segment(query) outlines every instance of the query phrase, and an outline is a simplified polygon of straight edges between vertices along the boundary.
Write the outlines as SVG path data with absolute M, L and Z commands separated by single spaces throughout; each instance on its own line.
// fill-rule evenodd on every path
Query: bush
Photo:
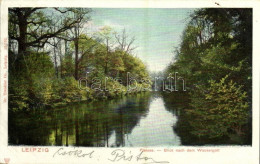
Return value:
M 17 79 L 15 80 L 10 77 L 9 78 L 9 103 L 8 105 L 11 110 L 12 108 L 12 111 L 16 111 L 24 109 L 29 107 L 29 94 L 26 88 L 26 84 L 23 80 Z
M 86 100 L 93 99 L 92 94 L 92 92 L 88 87 L 83 89 L 87 89 L 85 90 L 80 89 L 77 81 L 72 77 L 67 77 L 63 79 L 55 79 L 53 82 L 53 89 L 52 102 L 53 106 L 65 105 L 66 104 L 72 102 L 74 102 Z M 89 91 L 86 91 L 87 90 Z
M 220 80 L 220 82 L 212 81 L 214 80 L 209 81 L 209 88 L 205 88 L 204 86 L 201 86 L 196 89 L 196 93 L 192 97 L 192 101 L 191 105 L 193 109 L 189 111 L 189 114 L 192 115 L 193 120 L 190 120 L 190 124 L 193 128 L 192 133 L 198 136 L 206 136 L 212 138 L 220 137 L 224 136 L 228 136 L 235 133 L 242 136 L 243 132 L 242 127 L 247 123 L 248 119 L 249 107 L 247 101 L 246 102 L 247 97 L 246 92 L 242 91 L 242 86 L 237 86 L 232 80 L 227 82 L 228 75 Z

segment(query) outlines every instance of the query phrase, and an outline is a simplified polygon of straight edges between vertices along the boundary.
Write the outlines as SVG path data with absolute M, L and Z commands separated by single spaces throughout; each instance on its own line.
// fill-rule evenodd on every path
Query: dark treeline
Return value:
M 197 144 L 196 138 L 200 139 L 209 143 L 214 143 L 221 138 L 227 140 L 221 142 L 222 144 L 229 143 L 230 138 L 234 143 L 245 144 L 250 144 L 251 129 L 252 83 L 252 9 L 200 9 L 194 11 L 188 24 L 182 35 L 182 41 L 179 47 L 175 50 L 176 55 L 173 63 L 169 65 L 166 71 L 167 74 L 177 72 L 186 79 L 187 85 L 188 96 L 183 96 L 191 102 L 181 112 L 181 117 L 179 118 L 177 131 L 181 134 L 184 133 L 187 137 L 187 131 L 192 136 L 195 144 Z M 184 136 L 182 139 L 183 144 L 192 142 Z
M 125 94 L 127 90 L 127 72 L 129 72 L 137 79 L 146 79 L 146 81 L 138 81 L 139 88 L 143 86 L 147 88 L 150 84 L 146 67 L 141 60 L 131 54 L 135 48 L 133 45 L 135 38 L 129 36 L 125 30 L 116 32 L 111 28 L 106 26 L 91 35 L 87 34 L 88 29 L 87 24 L 90 21 L 91 9 L 75 8 L 10 8 L 9 11 L 9 107 L 12 111 L 28 109 L 41 106 L 57 106 L 81 100 L 91 100 L 99 98 L 107 98 Z M 81 90 L 78 85 L 78 80 L 83 77 L 88 79 L 87 84 L 84 88 L 86 90 Z M 132 93 L 141 90 L 133 89 Z

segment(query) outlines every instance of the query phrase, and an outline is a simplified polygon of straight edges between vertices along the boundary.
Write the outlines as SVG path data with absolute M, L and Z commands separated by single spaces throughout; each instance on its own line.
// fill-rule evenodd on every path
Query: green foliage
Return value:
M 47 105 L 51 99 L 52 89 L 52 84 L 51 78 L 54 74 L 54 70 L 53 65 L 47 53 L 37 53 L 32 51 L 26 55 L 24 55 L 23 60 L 21 60 L 17 67 L 20 67 L 20 70 L 10 70 L 11 75 L 9 77 L 9 82 L 10 108 L 14 110 L 21 110 L 26 108 L 28 109 L 31 105 L 35 106 L 42 105 Z
M 102 40 L 103 41 L 94 40 L 85 35 L 80 35 L 79 44 L 80 59 L 79 68 L 80 76 L 84 78 L 85 76 L 89 81 L 89 87 L 96 88 L 95 94 L 97 95 L 93 97 L 116 97 L 114 96 L 125 94 L 125 90 L 118 90 L 114 91 L 113 87 L 120 88 L 125 88 L 127 84 L 127 74 L 128 72 L 135 76 L 139 83 L 138 86 L 143 85 L 147 88 L 151 83 L 149 79 L 149 75 L 146 67 L 141 60 L 126 52 L 119 49 L 111 50 L 110 45 Z M 108 41 L 112 40 L 111 28 L 105 27 L 98 33 L 98 36 Z M 110 78 L 116 79 L 114 78 L 120 79 L 121 83 L 119 85 L 118 81 L 108 80 L 106 87 L 110 90 L 102 93 L 98 90 L 107 90 L 99 87 L 98 84 L 95 87 L 95 79 L 99 79 L 99 80 L 103 88 L 105 83 L 104 78 L 112 79 Z M 139 92 L 139 90 L 134 90 L 131 92 Z M 74 44 L 73 43 L 70 48 L 74 48 Z M 143 79 L 148 79 L 147 81 L 140 81 Z
M 131 49 L 126 50 L 115 48 L 115 32 L 111 27 L 105 26 L 99 30 L 93 38 L 84 33 L 85 24 L 89 19 L 88 13 L 92 10 L 79 8 L 12 8 L 9 12 L 9 70 L 10 74 L 9 79 L 9 88 L 10 110 L 28 110 L 32 108 L 45 107 L 54 107 L 64 105 L 68 103 L 85 100 L 91 100 L 99 98 L 113 98 L 127 93 L 127 72 L 133 73 L 138 80 L 138 86 L 144 86 L 147 88 L 151 84 L 146 67 L 141 60 L 129 53 Z M 86 77 L 88 81 L 84 89 L 80 89 L 77 79 Z M 102 86 L 100 90 L 91 87 L 95 85 L 95 78 L 101 79 Z M 104 87 L 104 80 L 111 77 L 113 80 L 108 81 Z M 132 93 L 140 92 L 138 90 L 133 90 Z M 53 47 L 44 45 L 50 43 Z M 149 79 L 144 82 L 139 79 Z M 133 40 L 128 45 L 129 49 Z M 73 40 L 69 41 L 72 37 Z
M 166 74 L 177 72 L 186 80 L 187 88 L 191 93 L 191 102 L 190 107 L 192 108 L 183 114 L 185 118 L 191 118 L 189 126 L 192 134 L 198 137 L 216 138 L 226 136 L 231 136 L 232 134 L 241 135 L 249 121 L 250 115 L 252 88 L 252 9 L 246 9 L 240 10 L 238 9 L 197 9 L 191 16 L 191 20 L 187 25 L 182 37 L 182 42 L 175 52 L 174 62 L 166 69 Z
M 211 79 L 209 83 L 210 84 L 209 88 L 202 86 L 198 86 L 196 90 L 198 93 L 193 93 L 191 106 L 193 110 L 189 110 L 189 114 L 193 116 L 194 119 L 189 121 L 192 128 L 192 134 L 199 136 L 206 136 L 212 138 L 214 138 L 226 136 L 230 133 L 236 133 L 241 136 L 242 132 L 242 126 L 248 122 L 249 107 L 246 101 L 247 97 L 246 92 L 242 91 L 242 86 L 239 86 L 231 80 L 227 81 L 228 75 L 217 82 Z
M 66 103 L 79 101 L 80 100 L 85 100 L 87 99 L 86 95 L 84 95 L 83 89 L 82 91 L 80 90 L 78 85 L 78 81 L 76 81 L 73 77 L 69 77 L 65 79 L 64 78 L 64 83 L 62 97 L 63 101 L 67 102 Z
M 123 54 L 119 51 L 116 51 L 110 55 L 110 63 L 111 71 L 125 71 L 126 67 L 125 69 L 123 58 L 122 60 L 123 57 Z
M 20 110 L 32 108 L 38 108 L 39 106 L 43 106 L 55 107 L 65 105 L 72 102 L 87 100 L 91 100 L 103 98 L 105 99 L 125 95 L 127 92 L 127 72 L 133 74 L 138 81 L 137 88 L 149 88 L 151 82 L 146 67 L 140 59 L 120 50 L 111 51 L 107 52 L 107 46 L 95 40 L 90 38 L 86 35 L 82 34 L 79 38 L 79 52 L 78 67 L 80 77 L 89 79 L 87 85 L 82 89 L 79 88 L 79 82 L 74 78 L 75 64 L 71 51 L 68 51 L 61 60 L 59 77 L 55 76 L 55 68 L 49 53 L 42 52 L 28 51 L 16 64 L 16 68 L 21 68 L 18 70 L 13 69 L 11 72 L 10 84 L 9 88 L 10 92 L 10 109 L 14 110 Z M 99 88 L 94 79 L 100 79 L 101 83 L 101 87 Z M 131 91 L 131 93 L 136 93 L 144 90 L 136 89 Z M 71 49 L 74 49 L 74 44 L 71 44 Z M 105 83 L 106 78 L 111 79 Z M 141 79 L 145 79 L 145 81 L 141 81 Z
M 25 82 L 24 79 L 20 79 L 10 80 L 13 78 L 9 77 L 9 108 L 10 108 L 14 111 L 16 111 L 24 109 L 29 107 L 29 94 L 26 88 L 28 87 Z
M 107 91 L 105 93 L 106 96 L 112 98 L 110 97 L 115 97 L 120 96 L 126 94 L 127 89 L 126 88 L 124 85 L 120 84 L 121 83 L 117 81 L 113 79 L 114 80 L 108 80 L 106 83 L 106 89 Z
M 51 79 L 47 77 L 43 77 L 35 76 L 34 78 L 33 76 L 32 86 L 28 89 L 32 89 L 31 90 L 30 92 L 34 94 L 31 101 L 34 99 L 38 100 L 37 103 L 44 105 L 50 105 L 50 103 L 52 99 L 53 90 L 52 85 L 52 79 Z
M 62 67 L 61 76 L 64 77 L 73 76 L 74 72 L 74 63 L 75 65 L 73 58 L 72 60 L 72 55 L 70 54 L 66 54 L 62 61 Z M 61 67 L 60 68 L 61 70 Z
M 196 84 L 200 84 L 207 85 L 209 79 L 219 80 L 226 75 L 229 74 L 231 79 L 244 86 L 244 91 L 250 91 L 247 89 L 251 87 L 251 82 L 252 72 L 252 39 L 251 35 L 252 31 L 252 23 L 248 17 L 252 14 L 252 10 L 248 9 L 243 10 L 233 9 L 198 9 L 191 15 L 191 19 L 183 33 L 182 40 L 180 47 L 176 49 L 175 62 L 167 68 L 167 73 L 179 72 L 189 83 L 191 88 Z M 248 33 L 248 37 L 244 37 Z M 241 26 L 245 28 L 243 30 Z M 246 34 L 244 30 L 247 30 Z

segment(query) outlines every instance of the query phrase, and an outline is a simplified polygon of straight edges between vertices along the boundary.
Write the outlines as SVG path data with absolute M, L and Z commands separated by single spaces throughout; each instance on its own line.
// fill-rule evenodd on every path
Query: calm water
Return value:
M 165 106 L 164 100 L 160 94 L 156 93 L 143 93 L 135 95 L 123 97 L 115 100 L 108 100 L 89 103 L 90 102 L 83 102 L 69 105 L 61 108 L 23 113 L 9 114 L 9 143 L 17 145 L 61 145 L 68 146 L 66 145 L 105 147 L 117 147 L 124 146 L 128 147 L 151 146 L 167 146 L 180 145 L 181 143 L 180 137 L 174 132 L 173 127 L 177 124 L 178 118 L 174 112 L 170 112 Z

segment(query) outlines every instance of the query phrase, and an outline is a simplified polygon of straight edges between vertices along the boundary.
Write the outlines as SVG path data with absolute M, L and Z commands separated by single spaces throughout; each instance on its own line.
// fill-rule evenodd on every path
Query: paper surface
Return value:
M 1 43 L 0 60 L 1 64 L 0 111 L 0 163 L 141 163 L 259 163 L 259 156 L 259 56 L 260 50 L 258 46 L 259 38 L 259 1 L 135 1 L 70 1 L 66 0 L 49 1 L 3 0 L 0 2 L 1 8 Z M 13 118 L 8 117 L 10 104 L 10 91 L 8 75 L 10 79 L 10 60 L 8 52 L 10 45 L 8 33 L 11 27 L 8 23 L 8 9 L 19 7 L 46 7 L 45 14 L 50 14 L 53 7 L 61 7 L 60 10 L 70 7 L 89 8 L 93 10 L 81 33 L 90 36 L 94 41 L 100 39 L 100 44 L 112 50 L 105 50 L 101 54 L 115 52 L 120 43 L 116 38 L 123 36 L 122 32 L 125 28 L 128 38 L 128 44 L 134 38 L 133 44 L 128 46 L 133 48 L 133 58 L 138 57 L 144 64 L 150 72 L 159 72 L 165 70 L 172 60 L 174 48 L 180 46 L 184 30 L 190 18 L 189 14 L 193 13 L 196 9 L 213 8 L 252 8 L 253 15 L 252 20 L 253 27 L 252 34 L 252 58 L 252 144 L 233 144 L 227 140 L 227 144 L 200 144 L 199 142 L 192 144 L 193 139 L 189 138 L 185 145 L 183 135 L 175 131 L 181 117 L 178 110 L 172 112 L 170 108 L 176 108 L 173 99 L 168 99 L 158 93 L 161 87 L 166 87 L 161 91 L 175 92 L 178 96 L 178 91 L 182 93 L 190 90 L 188 81 L 179 74 L 172 75 L 173 83 L 177 76 L 179 77 L 178 90 L 176 85 L 171 88 L 164 83 L 157 82 L 158 87 L 152 87 L 152 94 L 142 94 L 138 97 L 133 94 L 127 97 L 107 99 L 90 100 L 85 104 L 69 103 L 62 107 L 58 105 L 43 113 L 38 112 L 33 118 L 30 114 L 12 114 Z M 93 61 L 93 67 L 86 66 L 86 76 L 100 64 L 106 75 L 106 61 L 116 61 L 107 68 L 111 70 L 107 75 L 114 77 L 119 77 L 121 71 L 126 73 L 123 82 L 127 92 L 133 88 L 134 72 L 129 72 L 121 67 L 131 69 L 127 66 L 126 59 L 121 66 L 118 57 L 112 57 L 107 60 L 106 55 L 95 61 L 96 58 L 86 53 L 87 59 Z M 50 55 L 54 66 L 57 61 L 58 77 L 64 76 L 60 70 L 59 60 L 54 58 L 53 53 L 59 54 L 58 49 L 54 53 L 51 44 L 44 48 L 51 50 Z M 83 53 L 91 44 L 85 46 L 83 41 L 79 47 L 81 58 L 80 63 L 84 62 Z M 38 89 L 42 93 L 47 92 L 45 85 L 48 81 L 43 80 Z M 92 89 L 98 92 L 99 84 L 92 81 Z M 79 73 L 76 84 L 84 84 L 84 79 L 79 81 L 83 73 Z M 61 91 L 73 90 L 68 83 Z M 108 36 L 105 27 L 111 27 L 113 32 Z M 68 49 L 74 50 L 72 39 L 68 45 Z M 64 52 L 65 44 L 61 44 L 60 51 Z M 19 90 L 23 84 L 16 84 Z M 41 66 L 40 64 L 33 69 L 37 70 Z M 71 59 L 75 58 L 73 50 Z M 29 66 L 28 62 L 21 67 Z M 68 33 L 75 34 L 72 29 Z M 28 30 L 34 27 L 32 23 Z M 44 75 L 47 70 L 41 70 Z M 66 101 L 72 101 L 70 96 Z M 48 41 L 59 44 L 51 41 L 51 36 Z M 38 21 L 37 16 L 33 19 Z M 127 52 L 126 47 L 122 50 Z M 108 39 L 112 39 L 108 44 Z M 142 89 L 146 89 L 145 84 Z M 39 101 L 43 100 L 42 96 Z

